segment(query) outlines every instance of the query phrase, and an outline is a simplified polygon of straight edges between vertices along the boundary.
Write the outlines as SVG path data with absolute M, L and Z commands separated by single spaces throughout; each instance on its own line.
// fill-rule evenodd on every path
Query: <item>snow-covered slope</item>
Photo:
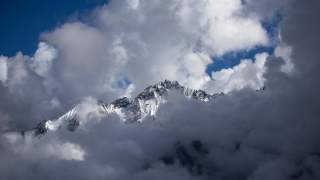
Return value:
M 155 116 L 160 105 L 166 103 L 166 98 L 169 92 L 174 91 L 180 93 L 186 97 L 195 99 L 203 102 L 207 102 L 219 96 L 223 95 L 223 93 L 217 94 L 209 94 L 202 90 L 194 90 L 181 85 L 176 81 L 172 81 L 166 80 L 150 86 L 146 88 L 134 98 L 129 98 L 125 97 L 117 99 L 110 103 L 104 103 L 102 100 L 93 105 L 92 107 L 96 108 L 94 112 L 99 116 L 106 116 L 113 113 L 117 114 L 122 121 L 127 123 L 140 122 L 148 116 Z M 81 121 L 79 121 L 81 112 L 81 107 L 82 106 L 78 105 L 60 117 L 56 119 L 52 120 L 45 120 L 41 122 L 34 128 L 28 131 L 21 132 L 23 135 L 27 133 L 31 133 L 36 136 L 44 134 L 49 131 L 53 131 L 57 130 L 61 128 L 65 128 L 70 131 L 74 131 L 81 125 Z

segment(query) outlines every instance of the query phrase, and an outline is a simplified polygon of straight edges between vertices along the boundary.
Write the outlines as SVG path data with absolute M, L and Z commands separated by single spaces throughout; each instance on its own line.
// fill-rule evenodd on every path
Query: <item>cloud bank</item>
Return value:
M 150 119 L 143 123 L 127 125 L 120 122 L 116 116 L 101 120 L 94 117 L 86 118 L 89 123 L 82 129 L 76 132 L 62 131 L 49 133 L 42 138 L 16 139 L 15 135 L 1 135 L 0 146 L 0 176 L 5 179 L 192 179 L 289 179 L 319 179 L 320 153 L 318 110 L 320 106 L 317 89 L 319 88 L 318 71 L 320 54 L 317 47 L 319 27 L 317 22 L 319 3 L 315 1 L 306 2 L 298 1 L 247 1 L 229 0 L 209 1 L 175 0 L 165 3 L 158 1 L 130 0 L 132 1 L 112 1 L 106 5 L 98 8 L 84 21 L 68 22 L 59 27 L 43 34 L 38 48 L 31 57 L 20 53 L 13 57 L 0 56 L 0 131 L 30 129 L 42 119 L 52 119 L 62 114 L 89 96 L 109 102 L 125 94 L 134 95 L 147 86 L 163 79 L 177 80 L 186 86 L 197 89 L 203 88 L 211 92 L 224 92 L 228 94 L 209 104 L 185 99 L 178 95 L 170 96 L 167 105 L 160 108 L 156 121 Z M 280 37 L 274 54 L 259 53 L 252 59 L 244 59 L 236 66 L 221 70 L 208 75 L 205 71 L 214 56 L 220 56 L 228 52 L 249 50 L 257 46 L 269 46 L 271 40 L 261 22 L 279 10 L 285 14 L 280 25 Z M 265 85 L 267 90 L 255 92 Z

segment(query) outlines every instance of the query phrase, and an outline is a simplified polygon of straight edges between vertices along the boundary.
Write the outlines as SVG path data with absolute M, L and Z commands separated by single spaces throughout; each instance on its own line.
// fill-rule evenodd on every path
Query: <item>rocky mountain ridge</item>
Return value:
M 206 102 L 210 101 L 220 96 L 224 95 L 223 93 L 209 94 L 202 90 L 196 90 L 185 87 L 181 85 L 176 81 L 172 81 L 166 80 L 161 82 L 157 83 L 146 88 L 134 98 L 125 97 L 117 99 L 110 103 L 106 103 L 102 101 L 97 102 L 95 105 L 96 111 L 99 116 L 106 116 L 113 113 L 117 114 L 122 121 L 126 123 L 142 122 L 147 116 L 156 116 L 157 111 L 160 105 L 165 103 L 167 95 L 172 91 L 175 91 L 179 93 L 188 98 L 191 98 L 199 101 Z M 36 136 L 42 135 L 50 131 L 54 131 L 63 128 L 65 128 L 70 131 L 75 131 L 81 124 L 79 113 L 81 112 L 81 108 L 78 105 L 63 115 L 56 119 L 52 120 L 44 120 L 37 124 L 37 126 L 27 131 L 23 131 L 22 134 L 31 133 Z

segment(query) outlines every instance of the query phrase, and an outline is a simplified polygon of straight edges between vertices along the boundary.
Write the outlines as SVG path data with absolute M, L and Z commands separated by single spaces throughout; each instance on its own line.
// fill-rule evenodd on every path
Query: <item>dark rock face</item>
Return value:
M 113 105 L 118 108 L 124 108 L 128 107 L 131 103 L 129 99 L 130 98 L 124 97 L 119 99 L 118 99 L 112 102 Z
M 189 143 L 189 144 L 185 145 L 180 142 L 179 142 L 175 145 L 174 146 L 173 150 L 169 153 L 160 157 L 159 160 L 164 164 L 168 166 L 177 164 L 185 168 L 193 175 L 198 176 L 202 175 L 207 174 L 207 168 L 205 164 L 205 159 L 209 152 L 200 140 L 194 140 Z
M 48 121 L 44 120 L 39 123 L 38 124 L 34 129 L 34 135 L 37 136 L 42 135 L 46 133 L 47 133 L 48 129 L 47 130 L 46 123 Z
M 69 120 L 67 126 L 67 128 L 68 130 L 73 132 L 74 131 L 78 128 L 80 124 L 78 120 L 76 119 L 78 118 L 73 118 Z
M 167 80 L 163 81 L 148 87 L 144 89 L 144 91 L 137 95 L 136 99 L 144 100 L 148 100 L 151 99 L 155 97 L 155 94 L 157 94 L 161 96 L 166 94 L 167 93 L 172 90 L 175 90 L 185 95 L 186 96 L 191 97 L 197 100 L 204 101 L 205 101 L 209 100 L 221 94 L 215 94 L 213 95 L 209 94 L 202 90 L 193 90 L 185 87 L 181 85 L 176 81 L 171 81 Z
M 120 98 L 115 100 L 109 104 L 104 103 L 103 101 L 99 101 L 99 104 L 105 112 L 109 113 L 117 111 L 116 112 L 121 118 L 125 122 L 130 122 L 128 123 L 137 122 L 141 122 L 143 118 L 149 115 L 153 116 L 166 96 L 171 91 L 175 91 L 180 93 L 188 98 L 191 98 L 200 101 L 206 102 L 224 94 L 209 94 L 202 90 L 194 90 L 181 85 L 176 81 L 172 81 L 166 80 L 161 82 L 157 83 L 146 88 L 134 98 L 131 99 L 126 97 Z

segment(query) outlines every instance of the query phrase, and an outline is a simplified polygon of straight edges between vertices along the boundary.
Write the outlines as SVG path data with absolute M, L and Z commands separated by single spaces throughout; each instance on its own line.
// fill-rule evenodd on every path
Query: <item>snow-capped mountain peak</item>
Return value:
M 167 80 L 157 83 L 146 88 L 134 98 L 125 97 L 117 99 L 110 103 L 106 103 L 102 101 L 96 102 L 98 103 L 92 105 L 94 113 L 99 116 L 107 116 L 114 113 L 118 115 L 121 120 L 126 123 L 141 122 L 148 116 L 155 116 L 160 105 L 165 103 L 167 95 L 172 91 L 175 91 L 179 93 L 188 98 L 191 98 L 203 102 L 207 102 L 219 96 L 223 95 L 223 93 L 213 94 L 209 94 L 202 90 L 194 90 L 181 85 L 176 81 L 172 81 Z M 49 131 L 55 131 L 61 128 L 65 128 L 70 131 L 75 131 L 80 125 L 81 127 L 80 115 L 82 111 L 81 105 L 78 105 L 63 115 L 56 119 L 52 120 L 45 120 L 40 122 L 36 127 L 29 131 L 24 131 L 23 134 L 32 132 L 36 136 L 38 136 L 46 133 Z

